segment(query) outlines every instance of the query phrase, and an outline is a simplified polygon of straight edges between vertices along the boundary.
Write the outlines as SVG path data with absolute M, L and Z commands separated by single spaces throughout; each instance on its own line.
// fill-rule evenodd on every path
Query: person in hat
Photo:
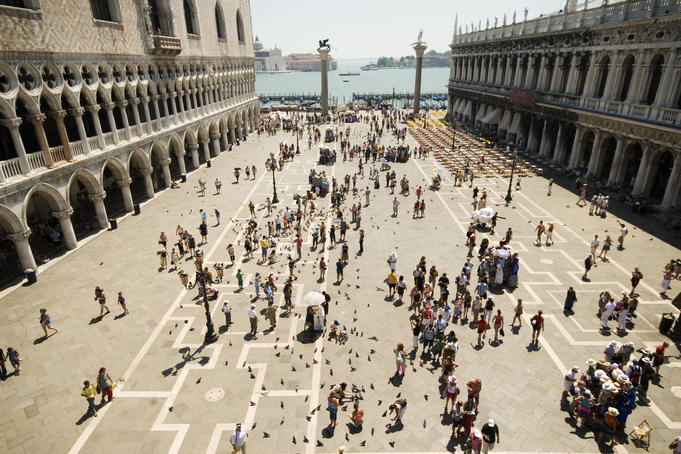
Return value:
M 235 430 L 231 437 L 230 442 L 233 448 L 232 454 L 239 452 L 246 453 L 246 438 L 249 436 L 246 430 L 242 429 L 242 424 L 240 421 L 236 426 Z
M 591 391 L 587 389 L 584 393 L 584 396 L 581 398 L 578 409 L 578 416 L 577 420 L 579 428 L 584 427 L 591 414 L 592 407 L 594 403 Z
M 607 437 L 614 447 L 619 444 L 615 441 L 614 437 L 618 424 L 617 418 L 619 415 L 619 411 L 613 407 L 609 407 L 605 413 L 604 418 L 601 423 L 601 430 L 596 436 L 596 441 L 603 439 L 603 437 Z
M 609 362 L 613 362 L 613 359 L 616 355 L 619 344 L 616 340 L 612 340 L 604 350 L 603 352 L 605 356 L 605 361 Z
M 488 452 L 494 448 L 495 444 L 500 442 L 499 429 L 494 419 L 490 418 L 487 423 L 483 425 L 480 431 L 483 439 L 482 444 L 482 454 L 488 454 Z
M 646 399 L 650 380 L 654 377 L 655 373 L 654 369 L 651 365 L 651 360 L 647 355 L 641 359 L 640 364 L 641 370 L 640 374 L 640 378 L 638 390 L 640 396 Z
M 564 377 L 564 390 L 562 394 L 561 400 L 566 399 L 569 395 L 571 390 L 575 385 L 578 379 L 579 370 L 580 370 L 578 366 L 574 366 L 569 370 L 567 371 Z

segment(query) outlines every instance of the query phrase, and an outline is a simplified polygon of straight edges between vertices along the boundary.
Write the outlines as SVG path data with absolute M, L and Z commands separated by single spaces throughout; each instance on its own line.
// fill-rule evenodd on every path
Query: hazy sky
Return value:
M 277 45 L 286 54 L 296 52 L 315 52 L 319 38 L 329 38 L 332 46 L 332 55 L 338 58 L 350 58 L 406 55 L 414 52 L 409 45 L 416 40 L 419 28 L 424 30 L 423 38 L 431 49 L 444 52 L 451 41 L 456 14 L 460 25 L 482 22 L 483 29 L 488 17 L 492 26 L 496 14 L 501 25 L 504 12 L 508 15 L 508 23 L 516 9 L 518 21 L 522 20 L 524 7 L 529 9 L 529 18 L 560 10 L 565 4 L 565 0 L 347 0 L 331 2 L 327 0 L 251 0 L 253 30 L 267 48 Z

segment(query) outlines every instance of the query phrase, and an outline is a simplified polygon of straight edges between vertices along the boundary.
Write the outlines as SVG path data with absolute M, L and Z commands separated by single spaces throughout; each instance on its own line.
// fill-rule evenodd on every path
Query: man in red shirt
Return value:
M 480 318 L 477 323 L 478 341 L 478 347 L 483 347 L 482 340 L 485 336 L 486 328 L 487 327 L 487 323 L 484 317 L 484 315 L 481 315 Z
M 302 259 L 301 258 L 302 246 L 303 240 L 301 236 L 299 234 L 296 240 L 296 249 L 298 257 L 298 260 Z

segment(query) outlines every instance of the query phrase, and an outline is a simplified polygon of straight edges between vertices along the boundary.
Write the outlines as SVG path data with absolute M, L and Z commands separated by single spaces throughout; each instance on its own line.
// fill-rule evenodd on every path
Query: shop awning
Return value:
M 504 113 L 502 117 L 502 119 L 498 127 L 503 130 L 507 130 L 511 123 L 512 117 L 512 113 L 511 111 L 507 109 Z
M 470 117 L 472 112 L 472 103 L 473 102 L 469 101 L 468 102 L 465 109 L 463 115 L 465 116 L 463 117 L 468 116 Z
M 502 116 L 502 109 L 500 108 L 496 108 L 487 113 L 487 115 L 480 121 L 484 124 L 494 125 L 499 124 L 500 121 Z

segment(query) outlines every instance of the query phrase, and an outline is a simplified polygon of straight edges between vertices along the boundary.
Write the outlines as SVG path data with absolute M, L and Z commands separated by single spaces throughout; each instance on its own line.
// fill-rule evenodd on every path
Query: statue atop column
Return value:
M 423 43 L 423 31 L 421 28 L 418 33 L 417 38 L 416 44 L 420 44 Z
M 494 21 L 494 28 L 497 28 L 498 24 L 498 17 L 495 16 Z
M 319 40 L 319 45 L 318 49 L 323 49 L 330 50 L 331 47 L 329 43 L 329 39 L 321 39 L 323 40 Z

